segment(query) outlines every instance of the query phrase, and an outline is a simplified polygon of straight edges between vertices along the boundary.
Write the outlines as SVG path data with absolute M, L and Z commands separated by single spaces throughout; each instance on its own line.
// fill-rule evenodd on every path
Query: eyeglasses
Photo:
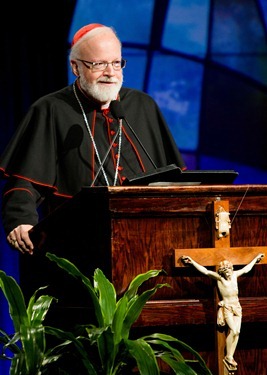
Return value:
M 92 70 L 92 72 L 104 71 L 110 63 L 112 65 L 113 69 L 117 71 L 122 69 L 125 68 L 127 60 L 124 59 L 112 61 L 112 62 L 101 61 L 97 62 L 90 62 L 85 60 L 79 59 L 75 59 L 83 63 L 88 69 Z

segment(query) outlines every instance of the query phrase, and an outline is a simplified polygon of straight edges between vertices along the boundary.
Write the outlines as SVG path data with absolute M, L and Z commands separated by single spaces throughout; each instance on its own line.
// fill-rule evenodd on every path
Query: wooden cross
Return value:
M 212 234 L 213 248 L 178 249 L 174 249 L 174 262 L 175 267 L 187 267 L 189 266 L 184 264 L 181 258 L 184 255 L 188 255 L 198 263 L 206 267 L 213 266 L 217 272 L 219 262 L 223 260 L 227 260 L 231 261 L 233 265 L 245 265 L 247 264 L 260 253 L 265 253 L 266 255 L 261 261 L 261 264 L 267 264 L 267 251 L 267 247 L 263 246 L 255 247 L 230 247 L 230 231 L 226 231 L 222 234 L 218 228 L 218 218 L 220 212 L 229 213 L 229 202 L 227 201 L 216 200 L 213 204 L 213 214 L 214 216 Z M 237 368 L 233 368 L 224 362 L 225 341 L 226 339 L 225 330 L 223 333 L 217 329 L 215 339 L 215 346 L 217 354 L 217 361 L 218 375 L 232 375 L 237 374 Z M 214 315 L 215 323 L 217 320 L 217 307 L 219 300 L 216 287 L 214 293 Z M 229 220 L 229 229 L 231 226 Z

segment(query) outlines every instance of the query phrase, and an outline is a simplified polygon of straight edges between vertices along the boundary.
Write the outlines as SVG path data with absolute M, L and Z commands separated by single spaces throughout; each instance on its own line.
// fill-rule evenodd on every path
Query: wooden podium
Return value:
M 213 206 L 215 201 L 228 201 L 231 224 L 230 235 L 230 247 L 225 249 L 228 260 L 231 260 L 231 248 L 241 248 L 244 253 L 244 262 L 253 259 L 255 252 L 265 252 L 267 243 L 267 185 L 200 185 L 195 186 L 133 187 L 105 187 L 85 188 L 73 198 L 55 211 L 33 228 L 31 237 L 37 248 L 33 257 L 22 257 L 21 270 L 21 284 L 29 293 L 37 287 L 49 284 L 59 300 L 58 309 L 64 309 L 64 317 L 71 316 L 76 323 L 86 321 L 90 304 L 82 293 L 82 285 L 76 285 L 55 265 L 44 257 L 46 251 L 66 258 L 75 263 L 82 272 L 89 277 L 98 266 L 113 283 L 119 296 L 125 291 L 134 276 L 152 269 L 164 269 L 167 274 L 157 278 L 156 282 L 168 282 L 172 288 L 160 288 L 153 299 L 148 302 L 135 326 L 136 332 L 163 332 L 168 333 L 186 342 L 201 354 L 214 375 L 224 375 L 218 367 L 216 341 L 216 301 L 213 282 L 191 267 L 177 267 L 175 257 L 175 249 L 207 249 L 217 251 L 214 245 L 214 217 Z M 235 356 L 238 366 L 238 375 L 264 375 L 267 367 L 267 252 L 266 257 L 247 274 L 239 278 L 239 296 L 243 311 L 242 328 Z M 152 287 L 156 281 L 151 279 L 144 288 Z M 240 265 L 233 262 L 236 269 Z

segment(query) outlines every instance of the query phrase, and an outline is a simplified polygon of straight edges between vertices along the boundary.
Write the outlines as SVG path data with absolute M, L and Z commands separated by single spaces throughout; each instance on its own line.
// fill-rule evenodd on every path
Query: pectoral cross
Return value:
M 266 257 L 261 262 L 261 264 L 267 264 L 267 247 L 263 246 L 257 247 L 230 247 L 230 233 L 231 223 L 229 217 L 229 202 L 227 201 L 216 200 L 213 204 L 213 214 L 214 216 L 212 234 L 213 248 L 178 249 L 174 249 L 174 263 L 175 267 L 186 267 L 182 260 L 182 256 L 186 255 L 191 257 L 198 263 L 206 267 L 214 266 L 217 273 L 218 269 L 218 264 L 225 259 L 229 260 L 234 265 L 246 265 L 255 257 L 260 253 L 265 253 Z M 217 361 L 218 375 L 232 375 L 237 374 L 238 367 L 230 364 L 225 360 L 225 354 L 226 332 L 217 329 L 215 337 L 215 345 L 217 356 Z M 215 323 L 217 320 L 217 307 L 219 300 L 219 296 L 215 287 L 214 292 L 214 315 Z

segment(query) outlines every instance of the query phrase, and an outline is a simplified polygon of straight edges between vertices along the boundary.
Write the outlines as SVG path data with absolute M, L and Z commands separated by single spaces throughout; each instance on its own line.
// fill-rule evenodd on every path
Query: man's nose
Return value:
M 111 62 L 109 63 L 107 63 L 107 65 L 104 70 L 104 73 L 113 74 L 115 74 L 115 71 Z

